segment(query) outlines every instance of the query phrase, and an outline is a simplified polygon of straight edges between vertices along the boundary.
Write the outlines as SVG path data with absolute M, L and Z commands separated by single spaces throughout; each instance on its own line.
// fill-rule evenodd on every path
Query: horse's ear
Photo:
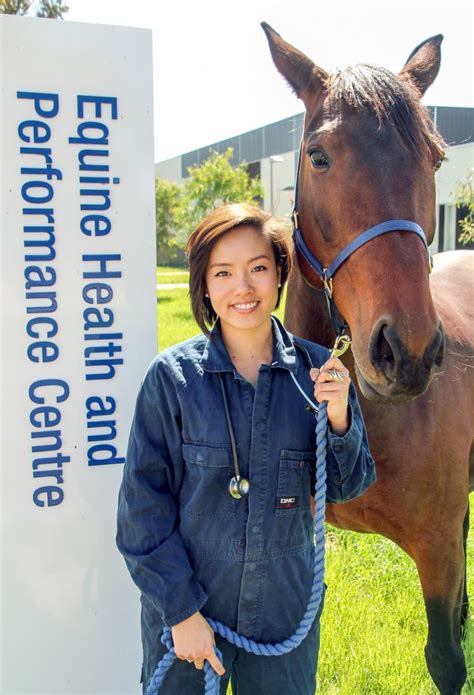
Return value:
M 407 78 L 416 85 L 422 95 L 434 81 L 439 71 L 441 60 L 441 44 L 443 40 L 443 35 L 439 34 L 426 40 L 414 49 L 408 58 L 399 76 L 403 78 Z
M 321 89 L 328 74 L 313 63 L 308 57 L 288 43 L 271 27 L 266 22 L 262 22 L 261 25 L 266 35 L 274 63 L 278 70 L 285 78 L 297 96 L 306 103 L 310 96 Z

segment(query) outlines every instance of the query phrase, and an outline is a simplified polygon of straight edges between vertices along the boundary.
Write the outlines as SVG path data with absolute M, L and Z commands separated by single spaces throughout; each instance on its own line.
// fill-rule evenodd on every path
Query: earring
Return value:
M 278 288 L 279 288 L 283 285 L 282 284 L 280 281 L 278 284 Z
M 206 292 L 205 291 L 204 296 L 205 298 L 209 298 L 209 294 Z

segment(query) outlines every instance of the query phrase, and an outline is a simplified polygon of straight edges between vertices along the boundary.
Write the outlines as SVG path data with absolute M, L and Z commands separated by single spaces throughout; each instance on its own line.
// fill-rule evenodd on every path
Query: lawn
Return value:
M 328 585 L 325 608 L 321 623 L 321 645 L 318 673 L 318 695 L 437 695 L 436 690 L 426 670 L 423 651 L 427 628 L 421 592 L 414 563 L 396 546 L 386 539 L 375 535 L 363 535 L 328 527 L 327 544 L 326 580 Z M 160 351 L 199 332 L 190 312 L 187 289 L 158 290 L 158 343 Z M 470 676 L 470 681 L 463 690 L 463 695 L 474 695 L 474 622 L 471 618 L 465 648 Z M 474 534 L 471 530 L 468 545 L 468 581 L 471 603 L 474 607 Z M 471 528 L 474 528 L 474 514 L 471 507 Z M 282 318 L 283 307 L 276 313 Z
M 188 282 L 189 273 L 186 269 L 182 268 L 168 267 L 162 266 L 157 268 L 156 276 L 157 284 L 186 283 Z

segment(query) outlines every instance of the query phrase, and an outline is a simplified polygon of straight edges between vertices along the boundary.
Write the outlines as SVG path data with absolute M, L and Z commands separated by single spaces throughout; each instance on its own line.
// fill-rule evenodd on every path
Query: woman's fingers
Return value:
M 317 381 L 314 386 L 314 394 L 317 399 L 320 400 L 323 398 L 334 396 L 335 397 L 346 397 L 348 392 L 348 381 L 327 381 L 321 382 Z
M 332 369 L 341 370 L 345 370 L 347 371 L 344 365 L 340 359 L 334 356 L 332 356 L 328 358 L 328 360 L 319 368 L 322 370 Z
M 224 668 L 215 653 L 215 639 L 214 632 L 205 618 L 198 611 L 196 613 L 171 628 L 174 646 L 176 655 L 179 659 L 187 661 L 194 664 L 197 669 L 202 669 L 204 665 L 205 660 L 208 660 L 216 672 L 221 676 L 224 672 Z
M 214 670 L 217 674 L 221 676 L 225 674 L 225 670 L 222 664 L 214 650 L 213 649 L 212 654 L 210 654 L 207 658 L 207 659 Z
M 193 659 L 195 668 L 199 670 L 202 670 L 204 666 L 204 660 L 207 660 L 217 674 L 222 676 L 226 672 L 222 664 L 214 650 L 214 649 L 206 655 L 205 658 L 197 658 Z
M 318 369 L 313 367 L 310 371 L 310 376 L 314 384 L 314 397 L 319 403 L 326 402 L 328 421 L 333 432 L 341 436 L 346 433 L 349 425 L 348 403 L 349 389 L 351 381 L 349 372 L 341 361 L 336 357 L 331 357 Z
M 195 669 L 202 670 L 204 667 L 204 663 L 206 659 L 218 675 L 222 676 L 225 672 L 224 668 L 213 648 L 212 650 L 201 657 L 189 658 L 185 660 L 189 662 L 194 663 Z
M 346 382 L 350 380 L 349 375 L 349 371 L 345 368 L 340 369 L 332 368 L 321 369 L 317 379 L 317 383 L 334 382 Z
M 320 369 L 316 368 L 312 368 L 310 371 L 310 377 L 315 384 L 330 383 L 330 382 L 339 383 L 350 383 L 349 371 L 343 366 L 339 369 L 323 365 Z

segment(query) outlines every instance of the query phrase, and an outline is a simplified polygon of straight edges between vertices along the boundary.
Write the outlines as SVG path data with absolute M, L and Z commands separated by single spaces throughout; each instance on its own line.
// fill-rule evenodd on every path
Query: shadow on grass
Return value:
M 179 312 L 174 312 L 173 316 L 178 319 L 186 320 L 188 321 L 193 319 L 193 317 L 190 311 L 177 311 Z
M 168 303 L 173 301 L 173 297 L 169 296 L 160 296 L 162 297 L 157 296 L 157 304 L 164 303 Z

